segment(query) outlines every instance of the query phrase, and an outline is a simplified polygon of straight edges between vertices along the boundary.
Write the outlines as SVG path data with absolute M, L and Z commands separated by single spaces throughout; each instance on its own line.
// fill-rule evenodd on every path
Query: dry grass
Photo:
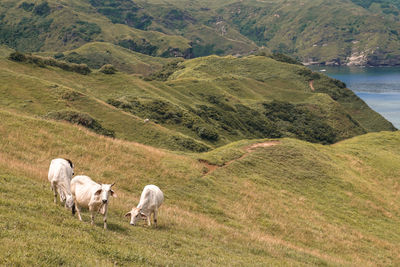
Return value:
M 99 136 L 82 128 L 64 123 L 50 122 L 1 111 L 0 140 L 0 172 L 5 178 L 6 183 L 0 216 L 6 235 L 0 236 L 4 245 L 1 264 L 19 263 L 21 259 L 32 264 L 51 265 L 63 262 L 68 265 L 84 264 L 93 265 L 98 259 L 106 264 L 137 265 L 257 265 L 351 265 L 355 266 L 394 265 L 400 263 L 399 202 L 399 170 L 395 165 L 400 162 L 400 153 L 394 144 L 400 141 L 399 133 L 384 133 L 380 138 L 388 139 L 387 151 L 374 157 L 366 156 L 370 150 L 379 150 L 379 144 L 372 144 L 368 147 L 353 145 L 380 137 L 372 135 L 328 147 L 283 138 L 276 146 L 259 146 L 269 140 L 244 141 L 216 150 L 225 156 L 212 156 L 229 161 L 236 158 L 232 163 L 203 177 L 203 164 L 198 161 L 196 155 L 177 154 L 136 143 Z M 90 229 L 88 214 L 84 212 L 84 224 L 74 218 L 62 207 L 53 205 L 47 178 L 48 165 L 51 159 L 60 156 L 71 158 L 76 166 L 75 173 L 88 175 L 98 182 L 116 182 L 115 190 L 118 196 L 110 204 L 109 225 L 110 231 L 102 232 L 101 225 Z M 131 228 L 123 215 L 137 204 L 143 186 L 150 183 L 157 184 L 164 192 L 166 199 L 160 211 L 158 229 L 141 226 Z M 57 242 L 65 229 L 86 238 L 68 238 L 69 246 L 61 245 Z M 48 255 L 64 255 L 59 258 L 34 256 L 44 252 L 39 242 L 53 243 Z M 25 225 L 26 204 L 50 220 L 45 220 L 36 213 L 29 215 L 31 224 Z M 375 164 L 388 153 L 392 156 L 384 171 Z M 70 258 L 78 250 L 85 251 L 86 258 Z M 20 201 L 29 192 L 37 197 L 28 201 Z M 108 240 L 105 248 L 100 248 L 96 243 L 104 238 Z M 29 256 L 24 251 L 24 247 L 30 245 L 34 250 Z M 258 146 L 247 152 L 240 148 Z M 9 197 L 13 190 L 16 202 Z M 42 236 L 35 241 L 35 232 Z M 18 253 L 7 254 L 11 248 Z M 247 156 L 241 157 L 239 151 Z

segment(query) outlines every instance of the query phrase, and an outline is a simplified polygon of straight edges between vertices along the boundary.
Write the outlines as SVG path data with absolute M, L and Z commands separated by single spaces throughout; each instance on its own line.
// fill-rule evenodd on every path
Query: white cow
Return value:
M 129 212 L 125 214 L 125 217 L 131 217 L 130 224 L 135 225 L 138 220 L 142 219 L 147 221 L 148 226 L 152 225 L 150 221 L 151 214 L 153 214 L 154 223 L 157 227 L 157 213 L 159 208 L 163 202 L 164 196 L 161 190 L 155 185 L 146 185 L 143 190 L 141 195 L 139 204 Z
M 74 174 L 74 169 L 73 171 L 74 166 L 72 162 L 68 159 L 58 158 L 52 160 L 49 169 L 48 175 L 48 179 L 51 184 L 51 188 L 54 193 L 54 203 L 57 203 L 57 192 L 60 196 L 60 201 L 63 202 L 65 201 L 65 206 L 70 208 L 73 204 L 73 201 L 71 193 L 70 185 L 71 179 Z
M 108 200 L 110 195 L 116 197 L 116 195 L 111 188 L 115 183 L 111 184 L 99 184 L 93 181 L 90 177 L 81 175 L 83 176 L 76 176 L 72 179 L 71 184 L 71 190 L 74 201 L 74 204 L 72 208 L 72 214 L 74 215 L 77 210 L 79 220 L 83 221 L 80 214 L 80 207 L 88 208 L 91 214 L 91 224 L 94 225 L 94 217 L 96 212 L 103 213 L 104 229 L 107 229 L 107 218 Z

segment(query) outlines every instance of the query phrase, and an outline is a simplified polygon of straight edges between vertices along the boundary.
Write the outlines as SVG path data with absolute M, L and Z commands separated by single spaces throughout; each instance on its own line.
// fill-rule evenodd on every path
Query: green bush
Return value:
M 32 11 L 35 5 L 33 4 L 35 3 L 30 3 L 24 2 L 18 7 L 21 8 L 28 12 Z
M 205 145 L 195 141 L 195 140 L 188 138 L 174 136 L 172 140 L 181 146 L 191 151 L 198 152 L 198 153 L 203 152 L 209 151 L 210 149 L 209 147 Z
M 35 64 L 41 67 L 51 66 L 58 67 L 64 70 L 74 72 L 85 75 L 89 74 L 91 71 L 89 67 L 85 64 L 80 64 L 68 63 L 61 61 L 59 61 L 53 58 L 49 57 L 42 57 L 34 55 L 27 54 L 23 54 L 19 52 L 14 52 L 10 54 L 8 58 L 11 60 L 19 62 L 25 62 Z
M 170 76 L 175 72 L 179 70 L 185 68 L 183 67 L 185 66 L 178 64 L 182 62 L 182 60 L 175 60 L 177 61 L 170 62 L 163 66 L 161 70 L 152 74 L 147 77 L 146 76 L 146 80 L 152 80 L 163 81 L 167 81 Z
M 66 56 L 61 52 L 57 53 L 53 56 L 55 59 L 62 59 Z
M 40 4 L 35 6 L 33 10 L 34 14 L 38 15 L 39 16 L 46 16 L 50 14 L 51 10 L 47 2 L 44 2 Z
M 287 55 L 280 53 L 275 53 L 269 56 L 269 57 L 277 61 L 283 62 L 291 64 L 300 65 L 304 65 L 301 62 Z
M 8 58 L 10 60 L 18 62 L 22 62 L 26 61 L 26 58 L 24 54 L 17 51 L 12 53 L 11 53 Z
M 83 126 L 99 134 L 111 137 L 115 137 L 115 132 L 112 130 L 105 129 L 98 121 L 93 118 L 88 114 L 75 111 L 71 110 L 60 110 L 62 111 L 57 111 L 48 113 L 45 117 L 50 119 L 67 121 L 68 122 L 79 125 Z
M 200 125 L 202 126 L 195 126 L 194 128 L 196 132 L 196 133 L 200 138 L 205 139 L 211 141 L 216 141 L 219 139 L 219 135 L 215 130 L 210 127 L 205 125 Z
M 140 41 L 135 41 L 131 39 L 125 39 L 118 42 L 119 47 L 120 46 L 128 49 L 133 51 L 145 54 L 152 56 L 155 56 L 158 48 L 157 46 L 154 46 L 150 43 L 144 39 L 139 42 Z
M 153 17 L 144 12 L 134 1 L 113 1 L 93 0 L 89 0 L 89 2 L 93 7 L 97 8 L 97 12 L 98 12 L 107 17 L 114 23 L 125 24 L 131 27 L 140 29 L 145 30 L 152 24 Z
M 7 20 L 3 19 L 4 15 L 0 15 L 0 44 L 4 44 L 19 51 L 39 51 L 44 44 L 48 34 L 51 30 L 51 26 L 53 22 L 53 18 L 49 18 L 34 16 L 22 16 L 18 23 L 12 24 L 11 26 Z
M 100 69 L 99 71 L 105 74 L 114 74 L 118 71 L 116 69 L 113 65 L 109 64 L 105 64 L 107 65 L 103 65 Z
M 271 120 L 280 126 L 282 132 L 287 132 L 295 135 L 297 138 L 311 142 L 326 144 L 333 144 L 337 139 L 337 135 L 334 129 L 322 120 L 322 118 L 315 113 L 311 112 L 309 108 L 305 106 L 292 104 L 288 102 L 278 101 L 273 101 L 269 103 L 262 103 L 265 111 L 264 114 Z

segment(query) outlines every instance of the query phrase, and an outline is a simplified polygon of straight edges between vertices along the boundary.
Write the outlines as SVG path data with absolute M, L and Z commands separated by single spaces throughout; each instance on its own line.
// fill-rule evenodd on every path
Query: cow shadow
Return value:
M 128 231 L 128 228 L 126 227 L 124 227 L 118 224 L 112 223 L 107 223 L 107 230 L 110 231 L 122 233 L 124 233 Z M 103 223 L 96 223 L 96 227 L 98 224 L 98 226 L 103 227 Z

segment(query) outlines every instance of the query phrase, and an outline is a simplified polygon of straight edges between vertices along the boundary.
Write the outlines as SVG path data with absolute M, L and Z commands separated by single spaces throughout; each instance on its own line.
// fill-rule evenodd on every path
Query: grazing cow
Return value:
M 155 185 L 146 185 L 144 188 L 140 198 L 140 201 L 136 208 L 132 208 L 132 210 L 124 215 L 127 217 L 131 216 L 130 224 L 135 225 L 138 220 L 142 219 L 147 221 L 148 226 L 152 225 L 150 221 L 151 214 L 153 214 L 154 223 L 157 227 L 157 213 L 159 208 L 163 202 L 164 196 L 161 190 Z
M 91 224 L 94 225 L 94 217 L 96 212 L 103 213 L 104 229 L 107 229 L 107 218 L 108 200 L 110 195 L 116 197 L 116 195 L 111 188 L 115 183 L 111 184 L 99 184 L 93 181 L 90 177 L 86 176 L 75 176 L 71 182 L 71 190 L 74 201 L 74 205 L 72 208 L 72 214 L 74 215 L 77 210 L 79 220 L 82 221 L 80 213 L 80 207 L 88 208 L 91 214 Z
M 48 179 L 51 184 L 51 188 L 54 193 L 54 203 L 57 203 L 57 192 L 60 196 L 60 201 L 63 202 L 65 201 L 65 206 L 71 208 L 73 204 L 73 201 L 71 193 L 70 186 L 71 179 L 74 174 L 74 166 L 70 159 L 57 158 L 52 160 L 49 169 L 48 175 Z

